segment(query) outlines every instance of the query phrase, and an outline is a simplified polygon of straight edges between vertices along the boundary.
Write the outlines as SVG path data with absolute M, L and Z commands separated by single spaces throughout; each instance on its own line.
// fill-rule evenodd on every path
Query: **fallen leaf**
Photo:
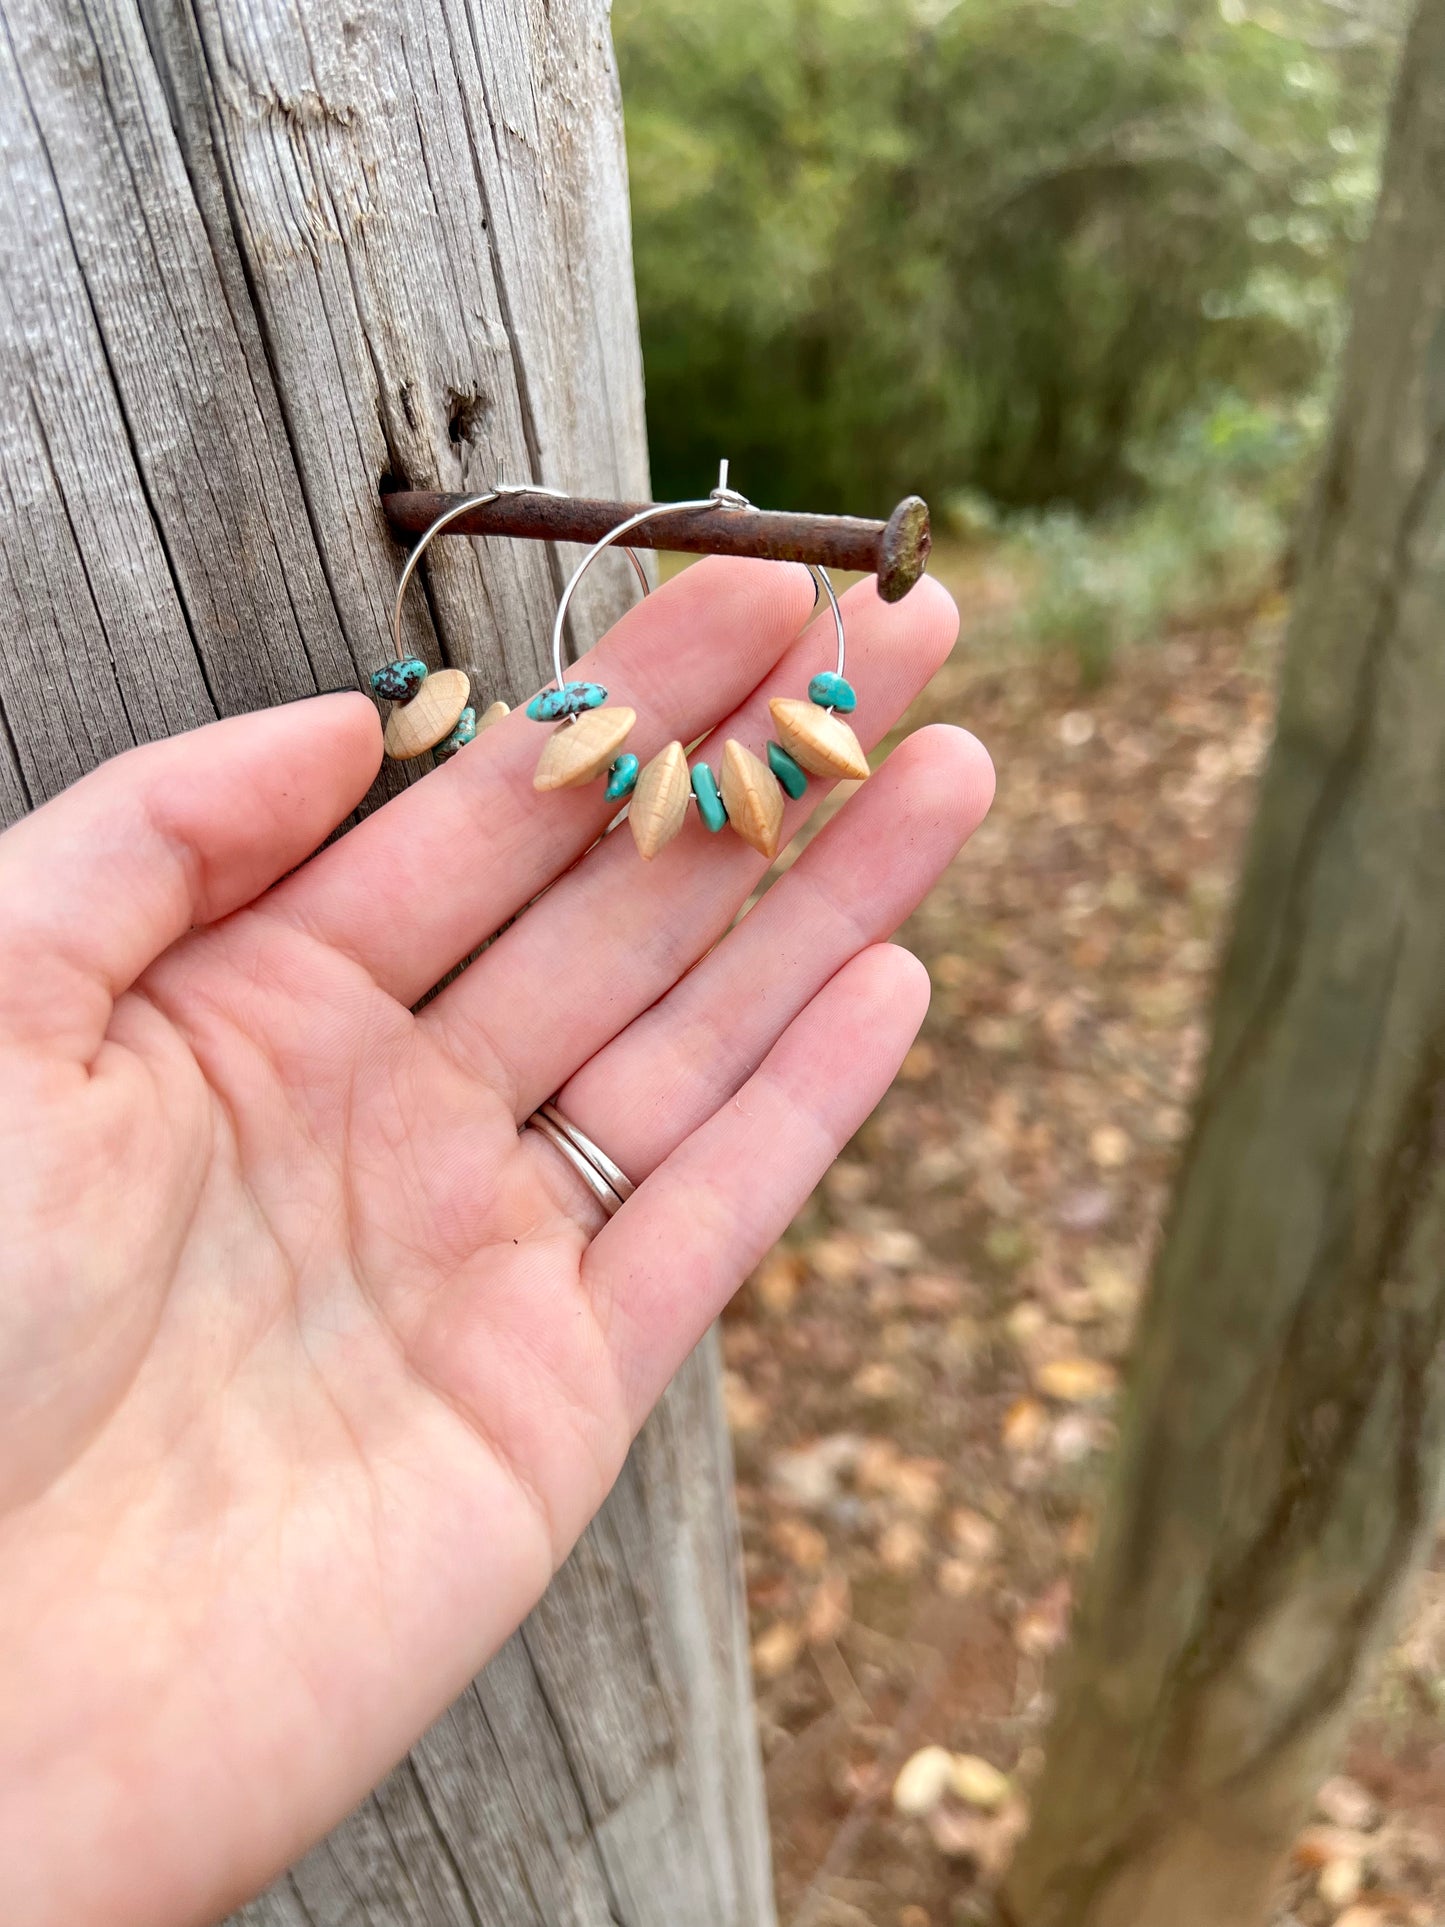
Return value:
M 1381 1811 L 1378 1802 L 1359 1782 L 1341 1774 L 1328 1779 L 1319 1789 L 1315 1801 L 1316 1810 L 1333 1826 L 1367 1833 L 1380 1823 Z
M 1141 1288 L 1138 1267 L 1124 1256 L 1106 1251 L 1096 1251 L 1088 1254 L 1083 1263 L 1084 1284 L 1089 1296 L 1101 1314 L 1112 1317 L 1131 1316 L 1138 1306 Z
M 894 1498 L 908 1510 L 922 1517 L 931 1516 L 940 1502 L 942 1484 L 946 1470 L 941 1461 L 917 1458 L 903 1459 L 895 1468 L 887 1489 Z
M 774 1316 L 785 1314 L 794 1303 L 806 1273 L 806 1265 L 799 1253 L 779 1247 L 763 1263 L 753 1277 L 753 1292 L 764 1309 Z
M 954 1598 L 966 1597 L 978 1588 L 982 1575 L 981 1567 L 972 1561 L 959 1558 L 949 1558 L 941 1561 L 937 1575 L 938 1583 L 942 1591 Z
M 983 1515 L 969 1508 L 959 1507 L 950 1512 L 948 1520 L 948 1533 L 954 1547 L 967 1558 L 981 1562 L 992 1558 L 998 1550 L 999 1534 L 997 1526 Z
M 937 1053 L 931 1044 L 923 1041 L 913 1045 L 905 1055 L 899 1074 L 903 1081 L 916 1082 L 924 1080 L 936 1070 L 938 1061 Z
M 921 1312 L 948 1313 L 956 1308 L 962 1295 L 962 1285 L 958 1279 L 944 1274 L 922 1273 L 908 1277 L 904 1287 L 904 1298 L 910 1309 Z
M 1010 1339 L 1027 1357 L 1048 1325 L 1047 1313 L 1033 1298 L 1026 1298 L 1013 1305 L 1004 1324 Z
M 1009 1777 L 981 1756 L 970 1754 L 954 1754 L 949 1788 L 955 1796 L 969 1806 L 988 1813 L 998 1810 L 1009 1796 L 1012 1789 Z
M 861 1492 L 884 1493 L 890 1491 L 895 1470 L 902 1457 L 899 1446 L 892 1438 L 871 1437 L 861 1442 L 855 1464 L 856 1483 Z
M 1360 1860 L 1343 1858 L 1329 1861 L 1320 1871 L 1316 1885 L 1320 1899 L 1334 1912 L 1349 1906 L 1358 1896 L 1363 1884 L 1363 1868 Z
M 866 1165 L 848 1160 L 840 1160 L 830 1170 L 825 1180 L 826 1188 L 830 1196 L 841 1203 L 856 1203 L 866 1197 L 874 1188 L 877 1176 Z
M 777 1551 L 791 1564 L 805 1571 L 818 1571 L 827 1562 L 828 1542 L 824 1534 L 815 1526 L 790 1514 L 784 1514 L 773 1522 L 769 1530 L 769 1539 Z
M 1045 1360 L 1033 1372 L 1035 1386 L 1046 1396 L 1065 1403 L 1088 1403 L 1110 1396 L 1117 1390 L 1118 1378 L 1115 1369 L 1106 1362 L 1084 1355 Z
M 1027 1657 L 1042 1658 L 1056 1650 L 1066 1637 L 1072 1601 L 1072 1589 L 1068 1578 L 1061 1578 L 1055 1582 L 1022 1613 L 1015 1627 L 1015 1644 Z
M 928 1831 L 936 1849 L 947 1858 L 972 1860 L 982 1865 L 991 1848 L 993 1824 L 990 1816 L 960 1807 L 937 1807 L 928 1817 Z
M 1045 1407 L 1036 1399 L 1024 1397 L 1015 1401 L 1005 1416 L 1001 1431 L 1002 1444 L 1010 1453 L 1025 1454 L 1037 1451 L 1042 1444 L 1048 1429 L 1048 1415 Z
M 1371 1837 L 1360 1831 L 1326 1825 L 1313 1825 L 1305 1828 L 1296 1838 L 1291 1849 L 1291 1859 L 1299 1866 L 1308 1869 L 1321 1867 L 1335 1860 L 1365 1859 L 1371 1851 Z
M 1027 1824 L 1028 1808 L 1022 1800 L 1012 1799 L 998 1813 L 986 1814 L 949 1804 L 936 1807 L 927 1818 L 928 1831 L 937 1850 L 947 1858 L 973 1860 L 984 1880 L 991 1885 L 1000 1879 Z
M 770 1408 L 766 1402 L 755 1394 L 744 1379 L 735 1371 L 727 1370 L 723 1374 L 722 1390 L 725 1415 L 729 1431 L 736 1435 L 757 1431 L 762 1427 L 770 1415 Z
M 907 1382 L 898 1367 L 886 1361 L 879 1360 L 863 1366 L 852 1380 L 852 1389 L 861 1397 L 874 1402 L 888 1402 L 898 1398 L 905 1392 Z
M 921 1567 L 928 1551 L 928 1541 L 919 1526 L 911 1520 L 903 1520 L 890 1525 L 881 1536 L 878 1543 L 878 1559 L 887 1570 L 901 1574 L 911 1574 Z
M 823 1283 L 838 1286 L 852 1282 L 862 1268 L 863 1256 L 859 1243 L 856 1239 L 839 1234 L 815 1242 L 806 1247 L 804 1254 L 808 1267 Z
M 884 1227 L 869 1234 L 862 1242 L 863 1251 L 871 1262 L 889 1269 L 904 1270 L 919 1262 L 925 1256 L 925 1248 L 916 1233 L 897 1227 Z
M 755 1673 L 761 1678 L 772 1679 L 789 1670 L 796 1662 L 802 1650 L 802 1637 L 798 1626 L 786 1621 L 779 1621 L 759 1635 L 752 1648 L 752 1660 Z
M 778 1491 L 804 1510 L 816 1510 L 825 1507 L 838 1495 L 841 1479 L 855 1464 L 862 1442 L 855 1434 L 841 1433 L 823 1437 L 811 1444 L 775 1454 L 769 1466 L 769 1480 Z
M 827 1575 L 819 1584 L 813 1593 L 804 1615 L 804 1633 L 809 1645 L 823 1645 L 836 1641 L 850 1620 L 851 1590 L 846 1573 L 835 1572 Z
M 1101 1229 L 1111 1219 L 1115 1206 L 1114 1194 L 1104 1186 L 1090 1186 L 1067 1193 L 1059 1202 L 1055 1211 L 1056 1222 L 1065 1229 L 1084 1232 Z
M 1098 1516 L 1087 1508 L 1077 1513 L 1066 1530 L 1063 1545 L 1064 1552 L 1071 1562 L 1080 1562 L 1092 1556 L 1097 1538 Z
M 952 1755 L 939 1745 L 929 1745 L 916 1752 L 905 1762 L 894 1783 L 892 1795 L 893 1805 L 898 1812 L 910 1817 L 917 1817 L 931 1812 L 943 1798 L 949 1787 L 952 1773 Z
M 1089 1149 L 1094 1162 L 1102 1168 L 1111 1169 L 1120 1167 L 1127 1163 L 1132 1153 L 1132 1143 L 1129 1137 L 1121 1128 L 1111 1125 L 1101 1125 L 1092 1132 L 1089 1141 Z

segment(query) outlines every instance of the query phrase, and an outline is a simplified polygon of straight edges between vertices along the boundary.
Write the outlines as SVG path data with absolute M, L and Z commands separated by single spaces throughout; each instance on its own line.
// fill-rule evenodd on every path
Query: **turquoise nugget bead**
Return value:
M 856 692 L 847 680 L 834 672 L 821 672 L 812 678 L 808 687 L 809 698 L 814 704 L 846 714 L 855 711 L 857 701 Z
M 372 673 L 369 683 L 373 691 L 380 698 L 400 704 L 410 701 L 428 673 L 426 664 L 421 660 L 413 658 L 389 663 Z
M 766 752 L 768 765 L 788 795 L 795 800 L 801 797 L 806 790 L 808 778 L 806 773 L 790 754 L 775 742 L 769 742 Z
M 451 735 L 434 749 L 434 757 L 439 761 L 447 760 L 465 746 L 473 741 L 477 732 L 477 721 L 475 707 L 467 706 L 462 711 L 455 728 Z
M 527 705 L 526 714 L 530 719 L 541 722 L 557 721 L 598 707 L 606 701 L 608 693 L 604 686 L 589 682 L 569 682 L 558 688 L 551 688 L 538 695 Z
M 698 804 L 700 816 L 706 828 L 715 833 L 727 826 L 728 818 L 713 772 L 706 763 L 699 763 L 691 769 L 691 785 Z
M 639 759 L 630 752 L 620 756 L 611 764 L 605 794 L 606 800 L 619 800 L 631 793 L 636 784 L 640 768 Z

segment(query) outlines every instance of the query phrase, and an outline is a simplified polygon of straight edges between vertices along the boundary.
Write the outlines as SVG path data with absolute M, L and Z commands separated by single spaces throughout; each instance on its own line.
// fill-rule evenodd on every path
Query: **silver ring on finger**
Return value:
M 582 1180 L 610 1220 L 635 1189 L 616 1164 L 556 1109 L 555 1105 L 548 1104 L 532 1114 L 523 1128 L 533 1129 L 554 1147 Z

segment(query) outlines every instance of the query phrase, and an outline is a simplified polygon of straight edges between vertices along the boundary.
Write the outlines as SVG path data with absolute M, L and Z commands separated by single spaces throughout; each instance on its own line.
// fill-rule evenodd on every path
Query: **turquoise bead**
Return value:
M 790 798 L 799 799 L 806 790 L 808 778 L 806 773 L 790 754 L 777 743 L 769 742 L 766 751 L 768 765 Z
M 411 700 L 428 673 L 426 664 L 419 659 L 412 658 L 388 663 L 371 674 L 370 686 L 378 697 L 400 705 Z
M 809 698 L 814 704 L 846 714 L 856 710 L 857 699 L 855 690 L 845 678 L 833 672 L 821 672 L 812 678 L 808 687 Z
M 554 687 L 539 694 L 527 705 L 526 714 L 530 719 L 541 722 L 549 722 L 564 719 L 598 707 L 607 701 L 608 691 L 601 685 L 589 682 L 569 682 L 558 688 Z
M 463 709 L 453 733 L 436 747 L 433 753 L 436 760 L 445 761 L 474 740 L 477 732 L 477 720 L 475 708 L 468 706 Z
M 698 804 L 699 813 L 706 828 L 715 833 L 727 826 L 728 818 L 714 774 L 706 763 L 698 763 L 691 769 L 691 785 Z
M 611 764 L 605 794 L 606 800 L 619 800 L 630 794 L 637 782 L 640 766 L 638 756 L 626 752 Z

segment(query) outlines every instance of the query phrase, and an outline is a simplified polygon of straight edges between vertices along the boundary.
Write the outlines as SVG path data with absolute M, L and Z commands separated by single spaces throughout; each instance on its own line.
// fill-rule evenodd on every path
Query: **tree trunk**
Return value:
M 111 753 L 217 716 L 361 681 L 388 654 L 387 619 L 401 558 L 377 507 L 384 482 L 456 489 L 508 478 L 625 497 L 646 495 L 645 440 L 619 107 L 602 0 L 0 0 L 0 586 L 0 822 L 11 819 Z M 724 1429 L 712 1346 L 701 1348 L 642 1435 L 609 1505 L 523 1630 L 376 1795 L 244 1917 L 256 1923 L 660 1927 L 683 1920 L 765 1927 L 773 1920 Z M 500 542 L 440 544 L 407 615 L 416 652 L 474 669 L 484 697 L 524 695 L 541 683 L 560 560 L 539 546 Z M 580 619 L 590 633 L 626 602 L 623 566 L 589 577 Z M 409 777 L 393 765 L 371 802 Z
M 1434 1520 L 1445 1426 L 1441 1339 L 1445 1307 L 1445 0 L 1424 0 L 1404 54 L 1378 215 L 1361 267 L 1337 416 L 1302 557 L 1279 718 L 1216 1011 L 1214 1043 L 1141 1331 L 1115 1487 L 1065 1672 L 1035 1823 L 1007 1885 L 1004 1915 L 1020 1927 L 1243 1927 L 1265 1920 L 1275 1870 L 1339 1741 L 1353 1691 Z

